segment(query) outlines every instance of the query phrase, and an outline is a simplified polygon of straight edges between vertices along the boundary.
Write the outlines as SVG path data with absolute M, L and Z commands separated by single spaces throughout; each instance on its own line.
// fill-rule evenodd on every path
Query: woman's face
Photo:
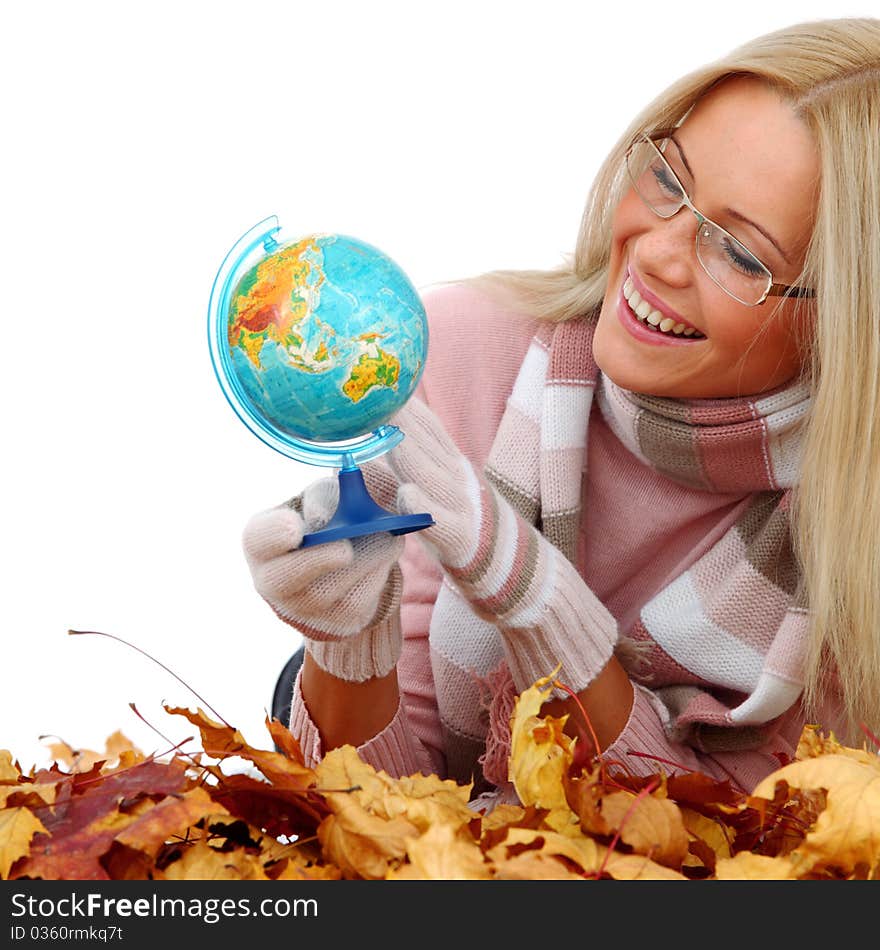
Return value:
M 695 243 L 697 219 L 686 206 L 666 221 L 654 214 L 630 186 L 614 213 L 608 282 L 594 341 L 595 358 L 602 371 L 622 388 L 642 393 L 675 398 L 718 398 L 762 393 L 788 382 L 800 372 L 802 357 L 796 344 L 795 301 L 770 296 L 762 305 L 748 307 L 730 296 L 706 273 L 697 257 Z M 796 284 L 815 218 L 820 165 L 816 146 L 807 127 L 772 89 L 754 78 L 729 79 L 701 98 L 675 135 L 676 158 L 691 170 L 681 180 L 697 210 L 739 239 L 771 272 L 775 283 Z M 697 331 L 691 337 L 675 336 L 647 328 L 631 311 L 624 296 L 624 283 L 628 297 L 632 285 L 653 308 Z

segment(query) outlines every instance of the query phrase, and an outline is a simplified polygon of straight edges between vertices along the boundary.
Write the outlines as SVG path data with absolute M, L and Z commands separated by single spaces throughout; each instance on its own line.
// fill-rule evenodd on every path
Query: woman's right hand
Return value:
M 301 495 L 284 504 L 255 514 L 244 528 L 242 543 L 256 590 L 280 618 L 304 635 L 306 650 L 319 667 L 337 678 L 357 683 L 387 674 L 396 664 L 401 652 L 400 605 L 402 578 L 398 562 L 404 547 L 404 538 L 386 532 L 300 548 L 304 534 L 320 529 L 330 520 L 338 504 L 338 479 L 331 476 L 309 484 Z

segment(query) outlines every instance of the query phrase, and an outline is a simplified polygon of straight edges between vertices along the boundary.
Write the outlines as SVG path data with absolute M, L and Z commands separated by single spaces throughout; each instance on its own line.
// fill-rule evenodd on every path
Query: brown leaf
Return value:
M 305 764 L 300 744 L 287 727 L 282 724 L 278 719 L 266 717 L 266 723 L 267 729 L 275 744 L 288 758 L 300 765 Z
M 0 879 L 8 879 L 12 867 L 17 861 L 30 853 L 32 839 L 36 833 L 46 833 L 46 829 L 37 817 L 27 808 L 19 807 L 0 811 Z
M 229 776 L 222 776 L 216 787 L 208 788 L 212 798 L 232 814 L 272 835 L 307 836 L 314 834 L 319 823 L 330 810 L 320 795 L 314 792 L 275 786 L 271 783 L 240 774 Z

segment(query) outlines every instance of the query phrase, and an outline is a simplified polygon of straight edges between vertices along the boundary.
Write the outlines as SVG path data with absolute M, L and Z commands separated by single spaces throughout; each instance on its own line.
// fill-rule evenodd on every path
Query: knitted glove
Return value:
M 307 486 L 302 495 L 285 504 L 253 515 L 243 532 L 243 547 L 256 589 L 278 616 L 303 634 L 306 650 L 321 668 L 340 679 L 357 682 L 385 675 L 394 668 L 402 650 L 399 608 L 402 582 L 398 560 L 404 547 L 404 537 L 382 533 L 299 548 L 304 534 L 321 528 L 330 520 L 338 504 L 338 480 L 333 477 L 319 480 Z
M 587 586 L 570 561 L 534 527 L 527 523 L 456 447 L 439 420 L 424 403 L 414 397 L 392 420 L 405 434 L 404 440 L 389 453 L 388 462 L 401 484 L 398 493 L 398 508 L 405 513 L 430 511 L 436 523 L 416 535 L 428 546 L 477 615 L 497 626 L 504 638 L 511 675 L 520 692 L 562 664 L 559 679 L 577 692 L 585 687 L 602 669 L 611 656 L 617 637 L 616 621 Z

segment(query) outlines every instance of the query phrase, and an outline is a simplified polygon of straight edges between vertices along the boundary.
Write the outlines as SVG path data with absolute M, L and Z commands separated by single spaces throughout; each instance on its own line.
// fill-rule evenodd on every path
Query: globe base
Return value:
M 358 537 L 385 531 L 395 535 L 400 535 L 430 527 L 435 523 L 431 515 L 427 513 L 400 515 L 386 510 L 376 503 L 367 490 L 361 470 L 356 467 L 342 469 L 339 473 L 339 502 L 333 517 L 322 529 L 305 535 L 299 547 L 306 547 L 337 540 Z

